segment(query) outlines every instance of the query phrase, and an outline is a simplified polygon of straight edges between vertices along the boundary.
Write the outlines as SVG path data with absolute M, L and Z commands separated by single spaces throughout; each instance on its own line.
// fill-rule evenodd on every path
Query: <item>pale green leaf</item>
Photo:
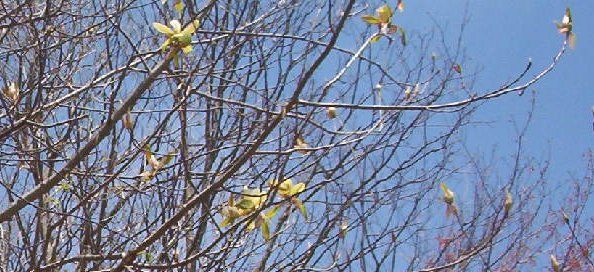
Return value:
M 389 23 L 391 20 L 392 15 L 393 17 L 393 12 L 391 8 L 387 5 L 385 5 L 377 9 L 377 13 L 380 21 L 382 23 Z
M 269 222 L 266 220 L 264 220 L 261 225 L 261 228 L 262 234 L 265 240 L 269 240 L 270 239 L 270 235 Z
M 293 198 L 292 200 L 293 204 L 297 207 L 302 215 L 306 220 L 308 219 L 307 212 L 306 208 L 300 199 L 296 198 Z
M 305 187 L 305 184 L 303 183 L 299 183 L 295 185 L 291 188 L 291 195 L 295 195 L 300 193 L 304 191 Z
M 234 222 L 234 218 L 230 217 L 226 217 L 220 224 L 221 227 L 225 227 L 233 223 Z
M 280 207 L 281 206 L 277 205 L 275 206 L 271 209 L 264 214 L 266 215 L 264 215 L 266 219 L 272 219 L 277 213 L 280 208 Z
M 249 210 L 254 208 L 255 207 L 254 202 L 248 199 L 241 199 L 236 205 L 236 207 L 246 210 Z
M 194 48 L 190 45 L 184 47 L 182 47 L 182 50 L 184 54 L 189 54 L 193 49 Z
M 361 17 L 363 21 L 364 21 L 369 24 L 379 24 L 381 23 L 380 19 L 374 16 L 370 15 L 365 15 Z
M 168 35 L 172 35 L 174 34 L 173 30 L 162 24 L 155 22 L 154 24 L 153 22 L 153 27 L 159 32 Z
M 174 6 L 174 8 L 175 8 L 177 12 L 181 14 L 185 6 L 183 2 L 180 0 L 178 0 Z

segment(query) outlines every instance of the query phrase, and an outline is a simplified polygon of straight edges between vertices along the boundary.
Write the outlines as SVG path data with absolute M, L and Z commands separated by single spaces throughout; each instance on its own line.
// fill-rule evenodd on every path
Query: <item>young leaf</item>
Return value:
M 182 32 L 183 33 L 189 35 L 190 35 L 194 34 L 196 30 L 199 26 L 200 24 L 199 20 L 195 19 L 197 20 L 195 20 L 187 26 L 186 26 Z
M 240 208 L 244 210 L 250 210 L 254 208 L 255 207 L 254 202 L 248 199 L 241 199 L 236 205 L 236 207 Z
M 273 218 L 277 213 L 281 206 L 277 205 L 265 213 L 264 217 L 269 220 Z
M 370 15 L 364 15 L 360 18 L 362 18 L 362 20 L 369 24 L 373 24 L 373 25 L 382 23 L 381 22 L 380 19 L 374 16 Z
M 291 196 L 298 194 L 304 191 L 305 187 L 305 184 L 303 183 L 299 183 L 293 186 L 292 186 L 290 194 L 291 194 Z
M 183 50 L 184 54 L 189 54 L 193 49 L 194 48 L 190 45 L 187 46 L 183 47 L 182 48 L 182 52 Z
M 161 158 L 161 161 L 160 159 L 159 163 L 161 167 L 165 166 L 171 162 L 175 155 L 174 154 L 176 153 L 171 152 L 170 153 Z
M 304 205 L 301 200 L 295 197 L 291 199 L 293 203 L 300 211 L 305 220 L 307 220 L 308 219 L 306 207 Z
M 391 8 L 387 5 L 385 5 L 377 9 L 378 18 L 381 23 L 390 23 L 391 19 L 392 15 L 393 17 L 393 12 Z
M 401 27 L 399 29 L 401 33 L 401 42 L 403 46 L 406 46 L 407 44 L 407 39 L 405 30 Z
M 235 219 L 230 217 L 225 217 L 223 221 L 220 224 L 221 227 L 225 227 L 233 223 Z
M 261 224 L 261 228 L 262 234 L 264 238 L 264 239 L 268 241 L 270 239 L 270 235 L 269 222 L 266 220 L 264 220 Z
M 181 14 L 185 6 L 183 2 L 181 0 L 177 0 L 175 4 L 174 5 L 175 10 L 179 13 Z
M 158 32 L 168 35 L 173 35 L 174 33 L 174 31 L 166 26 L 162 24 L 155 22 L 154 21 L 153 26 Z
M 454 192 L 449 189 L 446 184 L 442 182 L 441 185 L 440 185 L 443 192 L 443 197 L 445 203 L 446 201 L 446 204 L 451 205 L 454 203 Z

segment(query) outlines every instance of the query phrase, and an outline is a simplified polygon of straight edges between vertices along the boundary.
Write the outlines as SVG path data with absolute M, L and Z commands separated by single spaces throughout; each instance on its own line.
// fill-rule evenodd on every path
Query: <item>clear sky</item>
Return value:
M 514 0 L 489 1 L 483 0 L 451 0 L 445 1 L 423 0 L 406 1 L 406 10 L 399 18 L 404 26 L 413 31 L 423 31 L 432 25 L 431 16 L 455 35 L 466 11 L 470 19 L 466 28 L 463 41 L 467 54 L 471 59 L 467 71 L 477 68 L 481 70 L 475 86 L 477 90 L 493 89 L 517 75 L 531 57 L 533 61 L 531 76 L 548 64 L 561 46 L 563 36 L 557 33 L 553 20 L 561 20 L 566 6 L 571 7 L 574 21 L 574 31 L 577 36 L 577 46 L 565 55 L 558 66 L 532 89 L 537 91 L 534 115 L 526 140 L 526 154 L 544 160 L 549 154 L 552 161 L 550 177 L 564 179 L 571 173 L 581 176 L 585 165 L 582 155 L 594 146 L 594 138 L 592 108 L 594 104 L 594 70 L 591 65 L 594 60 L 593 34 L 589 27 L 594 25 L 594 1 Z M 510 120 L 523 121 L 530 108 L 531 95 L 527 92 L 524 96 L 509 95 L 484 105 L 475 118 L 481 121 L 496 122 L 466 130 L 463 137 L 474 151 L 488 153 L 495 147 L 500 157 L 507 157 L 514 149 L 514 138 L 516 134 Z

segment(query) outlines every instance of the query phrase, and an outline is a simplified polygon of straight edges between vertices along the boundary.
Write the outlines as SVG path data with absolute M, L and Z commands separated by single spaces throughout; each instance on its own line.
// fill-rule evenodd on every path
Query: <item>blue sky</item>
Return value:
M 552 20 L 561 20 L 566 6 L 571 7 L 574 21 L 574 31 L 577 36 L 576 50 L 569 50 L 555 70 L 531 89 L 536 91 L 536 106 L 526 141 L 526 154 L 541 159 L 551 158 L 550 178 L 566 179 L 569 173 L 580 174 L 584 168 L 583 154 L 593 146 L 592 109 L 594 105 L 594 74 L 590 65 L 594 58 L 594 49 L 591 45 L 594 37 L 588 26 L 594 25 L 594 19 L 591 15 L 594 5 L 592 1 L 554 1 L 550 0 L 516 1 L 466 1 L 456 0 L 444 1 L 424 0 L 406 1 L 406 11 L 400 15 L 401 23 L 411 31 L 424 31 L 433 24 L 430 20 L 431 16 L 455 35 L 466 11 L 470 19 L 464 33 L 463 44 L 470 59 L 466 70 L 481 69 L 475 86 L 477 90 L 493 89 L 514 77 L 524 66 L 530 57 L 533 61 L 531 76 L 548 64 L 561 46 L 563 36 L 557 33 Z M 504 158 L 514 151 L 515 131 L 511 119 L 521 124 L 530 108 L 531 96 L 528 91 L 524 96 L 509 95 L 484 105 L 475 117 L 478 120 L 492 123 L 467 129 L 463 136 L 466 143 L 476 152 L 489 153 L 495 146 L 498 156 Z

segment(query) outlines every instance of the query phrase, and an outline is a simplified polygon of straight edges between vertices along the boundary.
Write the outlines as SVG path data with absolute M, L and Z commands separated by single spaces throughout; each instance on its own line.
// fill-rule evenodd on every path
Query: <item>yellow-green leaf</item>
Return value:
M 308 219 L 307 212 L 306 208 L 300 199 L 296 198 L 292 198 L 292 201 L 295 206 L 300 210 L 300 212 L 302 215 L 306 220 Z
M 377 9 L 378 19 L 379 19 L 381 23 L 389 23 L 391 20 L 392 15 L 393 17 L 393 12 L 391 8 L 387 5 L 385 5 Z
M 267 220 L 264 220 L 261 225 L 261 228 L 262 234 L 265 240 L 269 240 L 270 238 L 270 233 L 269 224 Z
M 250 222 L 247 227 L 247 230 L 250 231 L 254 230 L 256 228 L 256 224 L 255 220 L 254 220 L 250 221 Z
M 266 215 L 264 215 L 266 219 L 272 219 L 276 214 L 280 208 L 280 207 L 281 206 L 277 205 L 275 206 L 271 209 L 264 214 Z
M 168 39 L 161 45 L 160 50 L 163 52 L 167 50 L 171 42 L 171 39 Z
M 170 152 L 170 153 L 166 155 L 162 158 L 161 158 L 160 162 L 161 166 L 162 167 L 170 163 L 174 157 L 175 156 L 173 152 Z
M 154 21 L 153 26 L 158 32 L 168 35 L 172 35 L 174 34 L 173 30 L 162 24 L 155 22 Z
M 180 0 L 178 0 L 174 6 L 174 7 L 178 12 L 179 13 L 181 14 L 185 6 L 183 2 Z
M 378 42 L 381 38 L 383 36 L 379 35 L 377 35 L 375 36 L 371 39 L 372 44 L 373 43 Z
M 364 21 L 369 24 L 379 24 L 381 23 L 380 19 L 374 16 L 370 15 L 365 15 L 361 17 L 363 21 Z
M 191 23 L 186 26 L 182 32 L 185 34 L 189 35 L 194 34 L 197 28 L 198 28 L 200 24 L 199 20 L 196 19 Z
M 255 207 L 254 202 L 248 199 L 241 199 L 236 205 L 236 207 L 246 210 L 249 210 L 254 208 Z
M 303 192 L 305 188 L 305 184 L 303 183 L 299 183 L 295 185 L 291 188 L 291 195 L 294 195 Z
M 233 223 L 234 222 L 234 218 L 228 217 L 226 217 L 220 224 L 221 227 L 225 227 Z
M 182 52 L 183 50 L 184 54 L 189 54 L 193 49 L 194 48 L 190 45 L 187 46 L 183 47 L 182 48 Z

